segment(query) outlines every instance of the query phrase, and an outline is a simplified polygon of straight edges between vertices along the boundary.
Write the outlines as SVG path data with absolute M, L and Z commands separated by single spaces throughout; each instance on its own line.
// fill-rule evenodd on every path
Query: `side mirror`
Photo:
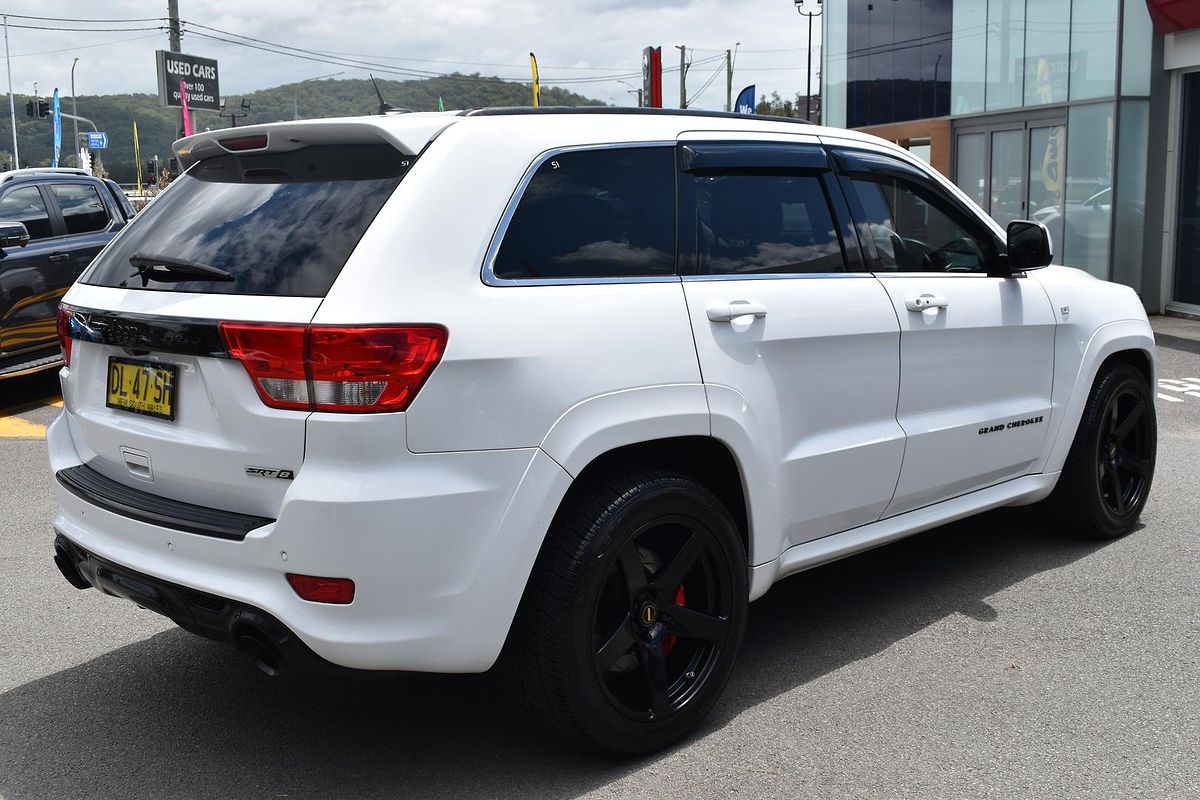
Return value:
M 1009 223 L 1007 227 L 1007 266 L 1009 273 L 1017 273 L 1049 266 L 1052 260 L 1052 249 L 1050 236 L 1046 226 L 1038 222 L 1017 220 Z
M 9 222 L 0 222 L 0 248 L 19 247 L 25 247 L 30 240 L 29 234 L 23 223 L 19 222 Z

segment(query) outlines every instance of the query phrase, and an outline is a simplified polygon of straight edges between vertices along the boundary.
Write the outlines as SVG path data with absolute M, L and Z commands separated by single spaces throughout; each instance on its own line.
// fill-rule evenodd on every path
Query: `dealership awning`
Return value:
M 1191 29 L 1200 28 L 1200 3 L 1195 0 L 1146 0 L 1155 29 L 1160 33 L 1171 33 Z

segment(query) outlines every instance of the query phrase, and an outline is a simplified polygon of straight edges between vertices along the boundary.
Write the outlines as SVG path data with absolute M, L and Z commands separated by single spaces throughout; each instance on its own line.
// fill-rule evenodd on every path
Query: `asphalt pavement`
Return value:
M 1007 510 L 948 526 L 785 580 L 752 606 L 748 636 L 731 684 L 703 731 L 689 742 L 652 758 L 624 761 L 579 754 L 531 729 L 508 707 L 502 685 L 491 676 L 411 676 L 371 681 L 295 675 L 266 679 L 226 647 L 201 640 L 130 604 L 65 584 L 50 561 L 52 500 L 42 428 L 57 414 L 54 376 L 0 386 L 0 477 L 0 796 L 4 798 L 520 798 L 563 797 L 678 798 L 1200 798 L 1200 354 L 1160 347 L 1159 458 L 1152 496 L 1139 531 L 1110 544 L 1079 541 L 1044 524 L 1035 511 Z

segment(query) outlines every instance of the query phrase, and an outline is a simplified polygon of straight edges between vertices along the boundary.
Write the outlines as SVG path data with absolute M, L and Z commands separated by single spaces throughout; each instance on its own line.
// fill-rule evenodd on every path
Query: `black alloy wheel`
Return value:
M 648 721 L 665 718 L 681 710 L 711 678 L 732 630 L 730 619 L 734 606 L 732 574 L 722 562 L 715 532 L 700 518 L 669 514 L 646 523 L 624 542 L 609 570 L 593 612 L 593 668 L 605 694 L 615 707 L 633 720 Z
M 743 636 L 748 604 L 748 562 L 740 531 L 725 507 L 706 487 L 690 478 L 669 472 L 646 470 L 584 481 L 576 487 L 556 517 L 532 573 L 501 660 L 517 699 L 531 717 L 557 734 L 586 747 L 624 754 L 644 754 L 664 748 L 694 731 L 719 697 L 729 676 Z
M 1046 504 L 1064 531 L 1089 538 L 1112 539 L 1134 530 L 1150 492 L 1156 459 L 1157 426 L 1153 395 L 1146 378 L 1135 366 L 1121 361 L 1111 361 L 1102 366 L 1089 394 L 1079 426 L 1056 487 Z
M 1097 477 L 1101 496 L 1110 514 L 1117 518 L 1121 518 L 1140 508 L 1152 472 L 1151 415 L 1147 413 L 1148 403 L 1143 394 L 1125 386 L 1110 396 L 1097 442 Z

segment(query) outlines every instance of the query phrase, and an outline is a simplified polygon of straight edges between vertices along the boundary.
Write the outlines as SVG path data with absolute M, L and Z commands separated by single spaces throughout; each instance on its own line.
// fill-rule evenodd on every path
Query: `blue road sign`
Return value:
M 86 144 L 89 149 L 106 149 L 108 146 L 108 137 L 106 132 L 87 132 L 87 137 Z

